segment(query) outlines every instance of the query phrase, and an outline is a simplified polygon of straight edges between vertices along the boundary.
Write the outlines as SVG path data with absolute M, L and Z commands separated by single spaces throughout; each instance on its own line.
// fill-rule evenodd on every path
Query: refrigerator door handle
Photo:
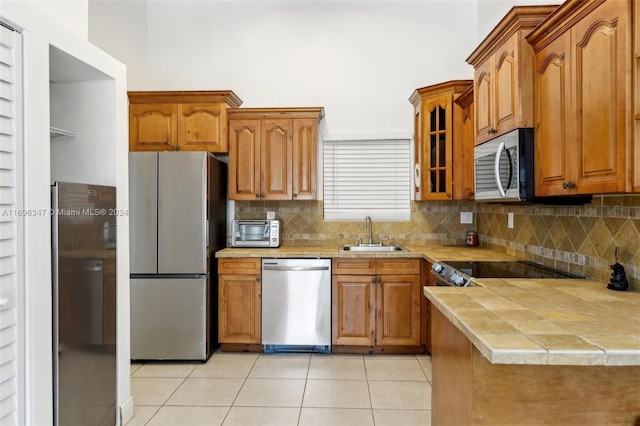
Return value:
M 210 236 L 209 227 L 209 221 L 207 218 L 206 223 L 206 228 L 205 233 L 206 231 L 205 242 L 205 247 L 208 249 L 210 247 L 209 244 L 209 234 Z

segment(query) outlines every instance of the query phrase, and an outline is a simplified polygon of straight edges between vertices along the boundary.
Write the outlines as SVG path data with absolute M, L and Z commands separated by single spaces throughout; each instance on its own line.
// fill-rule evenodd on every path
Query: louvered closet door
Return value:
M 21 80 L 21 34 L 0 25 L 0 425 L 24 425 L 24 400 L 22 396 L 24 392 L 23 309 L 23 287 L 24 279 L 22 271 L 23 260 L 20 256 L 23 224 L 21 213 L 22 203 L 21 195 L 22 181 L 21 175 L 22 171 L 18 168 L 22 161 L 21 154 L 22 145 L 20 112 Z

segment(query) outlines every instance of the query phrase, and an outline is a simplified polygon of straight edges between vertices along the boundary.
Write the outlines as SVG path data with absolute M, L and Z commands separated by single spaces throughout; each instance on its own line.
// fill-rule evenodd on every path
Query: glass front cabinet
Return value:
M 473 150 L 474 142 L 463 129 L 465 122 L 464 108 L 455 101 L 463 94 L 472 90 L 473 80 L 455 80 L 421 88 L 414 91 L 409 100 L 414 106 L 414 189 L 416 201 L 434 200 L 473 199 Z

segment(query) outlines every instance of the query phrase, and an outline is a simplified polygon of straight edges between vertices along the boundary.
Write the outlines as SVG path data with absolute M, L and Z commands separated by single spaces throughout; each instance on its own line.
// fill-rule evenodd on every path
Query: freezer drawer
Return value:
M 207 277 L 203 276 L 199 278 L 177 278 L 173 277 L 145 278 L 131 278 L 131 358 L 139 360 L 153 359 L 158 360 L 205 360 L 207 356 Z

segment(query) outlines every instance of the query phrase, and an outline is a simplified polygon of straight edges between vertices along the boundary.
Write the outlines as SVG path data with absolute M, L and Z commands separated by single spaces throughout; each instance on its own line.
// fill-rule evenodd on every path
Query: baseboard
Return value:
M 124 404 L 121 405 L 120 410 L 120 426 L 126 425 L 134 416 L 134 402 L 133 397 L 129 397 Z

